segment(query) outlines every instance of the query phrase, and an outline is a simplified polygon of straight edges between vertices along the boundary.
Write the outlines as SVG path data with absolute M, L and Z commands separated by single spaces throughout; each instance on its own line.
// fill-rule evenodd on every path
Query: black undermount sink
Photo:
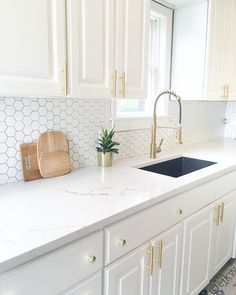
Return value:
M 207 161 L 193 158 L 185 157 L 180 157 L 170 160 L 169 160 L 151 165 L 140 168 L 139 169 L 145 170 L 147 171 L 165 175 L 177 178 L 178 177 L 182 176 L 206 167 L 216 164 L 216 162 Z

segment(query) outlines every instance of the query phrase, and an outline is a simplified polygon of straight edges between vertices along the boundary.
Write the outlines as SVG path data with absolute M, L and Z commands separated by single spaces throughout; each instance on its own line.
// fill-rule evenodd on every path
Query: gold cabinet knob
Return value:
M 184 211 L 180 208 L 177 208 L 176 211 L 177 214 L 181 215 L 183 212 Z
M 119 245 L 124 247 L 126 244 L 126 240 L 121 238 L 119 240 L 118 238 L 118 243 Z
M 90 255 L 88 257 L 88 261 L 92 264 L 94 264 L 96 261 L 96 256 Z

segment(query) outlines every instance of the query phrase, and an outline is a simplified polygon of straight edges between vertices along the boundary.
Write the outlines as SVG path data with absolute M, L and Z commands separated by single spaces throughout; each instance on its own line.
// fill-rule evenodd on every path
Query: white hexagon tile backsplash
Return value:
M 19 147 L 22 142 L 31 142 L 37 139 L 40 133 L 50 130 L 60 130 L 65 133 L 69 141 L 69 145 L 71 158 L 71 164 L 73 168 L 77 168 L 94 164 L 96 161 L 95 143 L 101 126 L 106 127 L 110 125 L 110 101 L 102 99 L 72 99 L 68 98 L 64 99 L 26 98 L 0 98 L 0 184 L 22 180 L 22 176 Z M 183 102 L 183 138 L 185 144 L 212 139 L 218 137 L 223 136 L 224 132 L 223 118 L 225 117 L 225 104 L 213 102 Z M 120 142 L 120 152 L 117 158 L 126 158 L 140 155 L 148 153 L 150 140 L 150 129 L 117 132 L 116 136 L 116 140 Z M 163 150 L 174 146 L 174 133 L 171 131 L 162 130 L 158 133 L 157 140 L 164 136 Z M 178 108 L 176 102 L 170 102 L 170 117 L 175 121 L 178 115 Z
M 60 130 L 65 133 L 68 139 L 71 158 L 71 164 L 73 168 L 76 168 L 93 164 L 96 158 L 95 147 L 95 143 L 100 127 L 109 125 L 110 103 L 106 100 L 97 100 L 59 99 L 47 99 L 41 98 L 37 99 L 27 98 L 6 98 L 0 100 L 0 184 L 8 182 L 14 182 L 22 179 L 22 175 L 20 157 L 19 147 L 22 142 L 31 142 L 37 139 L 40 133 L 50 130 Z

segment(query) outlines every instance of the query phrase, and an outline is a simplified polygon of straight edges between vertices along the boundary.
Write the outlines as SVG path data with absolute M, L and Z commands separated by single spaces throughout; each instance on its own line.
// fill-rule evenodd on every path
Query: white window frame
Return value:
M 151 1 L 150 18 L 154 14 L 164 16 L 166 21 L 166 26 L 169 33 L 166 39 L 166 46 L 165 44 L 166 50 L 165 60 L 163 60 L 162 64 L 165 65 L 165 69 L 167 69 L 165 73 L 165 84 L 164 88 L 169 90 L 170 84 L 171 58 L 172 36 L 173 9 L 164 6 L 154 1 Z M 146 129 L 150 128 L 151 124 L 151 115 L 138 115 L 130 117 L 117 117 L 117 101 L 120 99 L 111 99 L 111 115 L 112 125 L 116 125 L 116 131 L 134 130 L 141 129 Z M 164 123 L 169 122 L 169 118 L 167 114 L 167 116 L 158 117 L 159 122 Z M 168 103 L 167 98 L 165 98 L 167 102 L 166 106 L 167 110 L 168 115 Z M 163 88 L 158 91 L 164 90 Z

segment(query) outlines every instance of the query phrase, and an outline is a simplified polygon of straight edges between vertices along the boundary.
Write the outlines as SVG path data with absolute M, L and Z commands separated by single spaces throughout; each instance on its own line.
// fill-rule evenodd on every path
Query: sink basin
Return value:
M 180 157 L 174 159 L 158 163 L 152 165 L 139 168 L 140 169 L 152 172 L 169 176 L 174 177 L 176 178 L 190 173 L 201 169 L 212 165 L 216 164 L 216 162 L 207 161 L 193 158 L 185 157 Z

